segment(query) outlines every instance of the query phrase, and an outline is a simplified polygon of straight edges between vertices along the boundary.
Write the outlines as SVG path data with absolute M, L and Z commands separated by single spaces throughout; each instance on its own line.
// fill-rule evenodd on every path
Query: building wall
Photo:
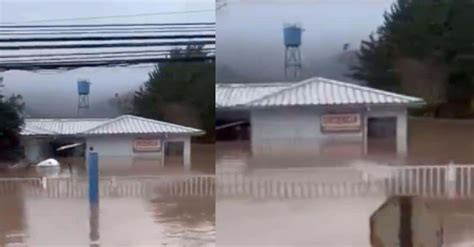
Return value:
M 167 138 L 148 136 L 120 135 L 115 136 L 112 135 L 102 136 L 87 137 L 86 158 L 87 158 L 92 146 L 95 152 L 99 153 L 100 157 L 112 158 L 121 157 L 125 159 L 133 160 L 135 158 L 150 158 L 163 160 L 163 152 L 134 152 L 133 147 L 134 141 L 138 138 L 159 138 L 163 140 L 162 151 L 167 142 L 176 141 L 180 141 L 184 142 L 184 155 L 183 159 L 186 167 L 190 165 L 190 158 L 191 154 L 190 149 L 190 136 L 176 137 L 169 137 Z
M 251 133 L 252 151 L 254 155 L 294 154 L 297 155 L 303 154 L 320 155 L 322 154 L 333 155 L 361 156 L 366 153 L 366 123 L 368 117 L 378 117 L 391 116 L 397 118 L 397 151 L 402 154 L 406 153 L 406 109 L 399 107 L 373 107 L 369 108 L 363 107 L 354 108 L 342 107 L 281 107 L 272 109 L 256 109 L 251 111 Z M 357 132 L 335 133 L 325 133 L 321 132 L 320 119 L 322 115 L 328 113 L 360 113 L 362 116 L 363 128 Z

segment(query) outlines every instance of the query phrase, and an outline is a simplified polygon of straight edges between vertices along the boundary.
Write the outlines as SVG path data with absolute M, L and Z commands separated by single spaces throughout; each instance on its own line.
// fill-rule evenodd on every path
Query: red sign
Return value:
M 133 147 L 133 151 L 136 152 L 160 152 L 161 150 L 161 141 L 158 139 L 136 139 L 134 142 Z
M 331 132 L 352 131 L 360 131 L 362 126 L 361 122 L 361 118 L 360 114 L 329 114 L 321 116 L 321 128 L 323 132 Z

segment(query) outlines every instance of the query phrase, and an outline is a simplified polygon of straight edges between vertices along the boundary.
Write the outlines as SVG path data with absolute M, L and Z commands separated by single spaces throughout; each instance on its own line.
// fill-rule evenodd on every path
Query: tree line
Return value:
M 403 0 L 397 0 L 384 15 L 384 23 L 366 40 L 362 42 L 358 55 L 358 64 L 352 67 L 350 76 L 356 79 L 367 82 L 369 86 L 421 97 L 428 103 L 422 113 L 437 117 L 447 117 L 451 118 L 474 117 L 474 30 L 472 26 L 474 22 L 474 2 L 467 0 L 425 0 L 421 1 Z

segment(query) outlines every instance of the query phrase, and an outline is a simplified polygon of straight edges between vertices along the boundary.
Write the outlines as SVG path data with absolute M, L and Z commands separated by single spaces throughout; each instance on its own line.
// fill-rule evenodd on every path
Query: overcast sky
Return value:
M 215 4 L 213 0 L 132 0 L 127 1 L 109 0 L 0 0 L 0 21 L 3 25 L 7 23 L 30 24 L 94 24 L 117 23 L 140 23 L 215 22 L 215 12 L 211 11 L 199 13 L 146 16 L 134 17 L 52 22 L 30 22 L 35 21 L 103 16 L 130 15 L 147 13 L 188 11 L 201 10 L 215 10 Z M 76 81 L 80 78 L 89 79 L 92 83 L 90 99 L 92 105 L 97 102 L 113 97 L 115 93 L 120 93 L 134 90 L 148 78 L 148 72 L 152 69 L 152 65 L 139 65 L 129 68 L 86 68 L 65 72 L 47 72 L 37 73 L 31 72 L 11 71 L 2 73 L 7 93 L 19 93 L 24 95 L 27 105 L 36 108 L 49 108 L 48 111 L 75 112 L 77 102 L 76 89 Z
M 209 12 L 188 14 L 149 16 L 126 18 L 39 23 L 34 24 L 72 24 L 83 23 L 88 24 L 107 23 L 186 22 L 217 21 L 217 36 L 216 43 L 218 68 L 224 66 L 234 73 L 244 76 L 248 82 L 261 81 L 284 80 L 284 51 L 282 29 L 284 23 L 300 23 L 304 28 L 302 49 L 304 70 L 315 76 L 337 77 L 346 72 L 346 65 L 338 60 L 344 44 L 349 43 L 352 50 L 357 49 L 362 39 L 366 39 L 370 33 L 383 23 L 383 14 L 392 4 L 392 0 L 222 0 L 228 3 L 216 12 Z M 61 73 L 56 72 L 38 73 L 13 71 L 3 73 L 7 92 L 22 93 L 28 105 L 54 111 L 57 105 L 74 112 L 77 103 L 76 90 L 76 82 L 80 77 L 92 81 L 91 104 L 113 97 L 114 94 L 134 90 L 145 81 L 152 66 L 141 65 L 130 68 L 87 68 Z M 214 0 L 149 0 L 145 1 L 91 0 L 59 0 L 55 1 L 41 0 L 0 0 L 0 23 L 24 23 L 29 21 L 55 19 L 138 14 L 144 13 L 186 11 L 215 9 Z
M 390 8 L 393 0 L 234 0 L 229 0 L 226 6 L 217 11 L 217 66 L 221 68 L 225 65 L 228 69 L 249 81 L 265 81 L 284 80 L 284 62 L 283 25 L 287 23 L 297 23 L 302 25 L 304 29 L 301 49 L 302 53 L 303 67 L 309 74 L 321 76 L 338 77 L 343 74 L 346 66 L 338 60 L 342 52 L 344 43 L 350 43 L 349 49 L 355 50 L 359 47 L 361 39 L 367 39 L 368 35 L 383 23 L 383 13 Z

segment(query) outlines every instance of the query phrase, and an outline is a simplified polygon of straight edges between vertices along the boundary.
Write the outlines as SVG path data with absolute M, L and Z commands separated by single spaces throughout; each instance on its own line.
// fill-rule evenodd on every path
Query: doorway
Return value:
M 165 153 L 165 165 L 168 166 L 182 166 L 182 165 L 184 161 L 184 142 L 180 142 L 176 141 L 177 142 L 166 142 L 164 155 Z
M 367 120 L 367 155 L 387 155 L 396 154 L 397 150 L 396 142 L 397 128 L 397 117 L 369 117 Z

